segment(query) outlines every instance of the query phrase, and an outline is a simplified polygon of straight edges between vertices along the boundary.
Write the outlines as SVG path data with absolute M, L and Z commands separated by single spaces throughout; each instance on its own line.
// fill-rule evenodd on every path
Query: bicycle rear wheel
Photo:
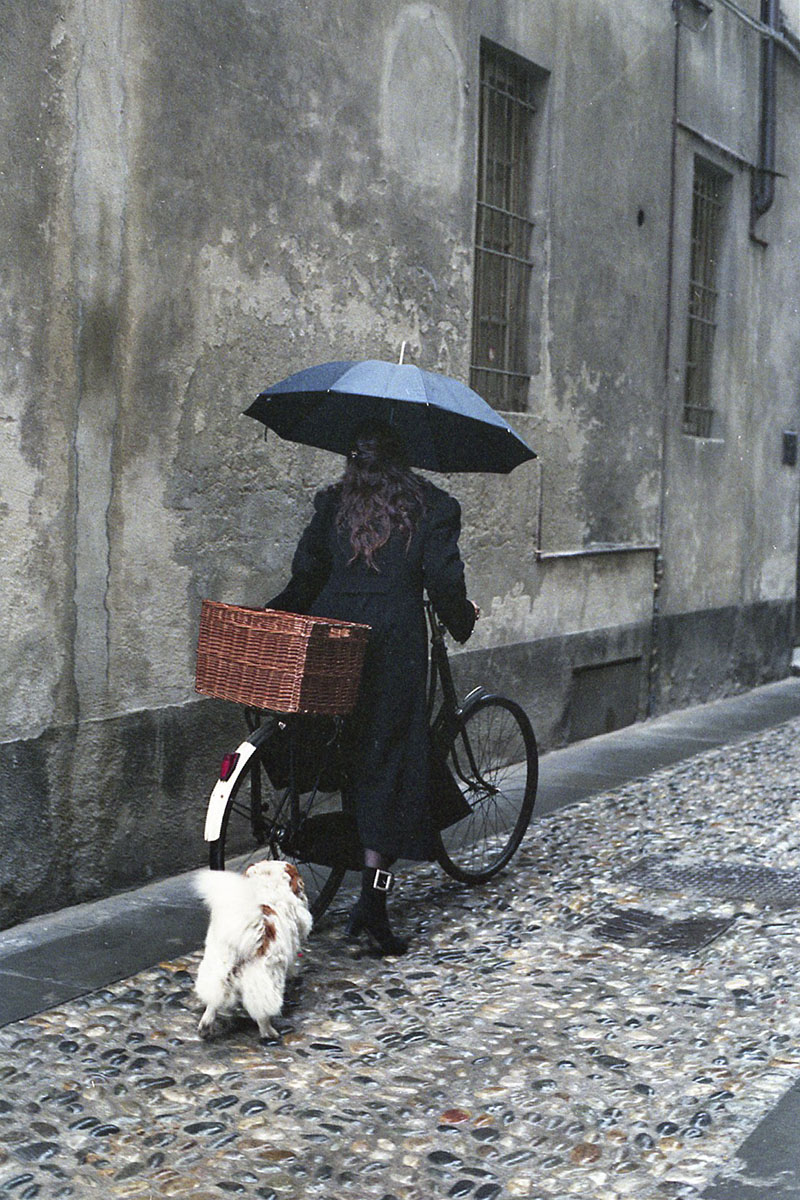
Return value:
M 345 866 L 322 865 L 305 860 L 292 846 L 291 815 L 291 799 L 288 792 L 264 799 L 264 779 L 260 751 L 256 751 L 247 763 L 233 790 L 223 817 L 219 837 L 209 844 L 209 866 L 215 870 L 231 869 L 243 872 L 252 863 L 261 859 L 275 859 L 293 863 L 302 875 L 312 916 L 317 921 L 329 906 L 340 886 L 345 874 Z M 318 796 L 314 803 L 314 813 L 336 805 L 335 796 Z
M 538 754 L 535 737 L 529 719 L 519 704 L 500 696 L 484 696 L 477 699 L 461 716 L 447 754 L 447 763 L 470 810 L 462 818 L 439 834 L 438 862 L 455 879 L 468 883 L 481 883 L 491 878 L 507 864 L 519 846 L 532 816 L 538 783 Z

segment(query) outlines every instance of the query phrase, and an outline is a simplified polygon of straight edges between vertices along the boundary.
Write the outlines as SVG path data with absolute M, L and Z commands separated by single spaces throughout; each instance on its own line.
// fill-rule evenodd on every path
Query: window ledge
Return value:
M 681 431 L 682 438 L 686 441 L 704 446 L 725 446 L 725 438 L 715 437 L 705 437 Z

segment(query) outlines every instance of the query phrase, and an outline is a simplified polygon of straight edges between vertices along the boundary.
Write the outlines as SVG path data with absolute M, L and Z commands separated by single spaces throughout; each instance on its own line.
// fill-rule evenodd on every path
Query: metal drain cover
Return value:
M 735 917 L 706 917 L 688 918 L 673 920 L 644 910 L 615 908 L 609 910 L 606 919 L 593 927 L 593 935 L 604 941 L 613 941 L 624 945 L 659 950 L 688 953 L 703 948 L 734 924 Z
M 739 901 L 749 901 L 767 907 L 782 909 L 800 908 L 800 871 L 774 869 L 757 864 L 709 862 L 697 863 L 680 863 L 669 857 L 651 856 L 642 859 L 622 874 L 621 878 L 655 890 L 674 891 L 692 891 L 705 895 Z

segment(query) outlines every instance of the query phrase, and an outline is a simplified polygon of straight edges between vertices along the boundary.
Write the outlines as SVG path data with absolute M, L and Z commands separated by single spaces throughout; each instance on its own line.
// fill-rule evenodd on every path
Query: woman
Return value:
M 361 895 L 351 915 L 347 933 L 353 937 L 366 930 L 383 954 L 403 954 L 408 944 L 391 930 L 385 902 L 395 880 L 389 869 L 398 858 L 427 861 L 435 857 L 435 838 L 428 799 L 429 773 L 426 710 L 427 636 L 422 593 L 426 589 L 437 613 L 455 639 L 463 643 L 471 634 L 479 610 L 466 597 L 463 565 L 458 548 L 461 509 L 455 499 L 408 469 L 402 445 L 389 426 L 376 423 L 362 426 L 355 434 L 341 481 L 315 495 L 314 516 L 300 539 L 293 561 L 291 582 L 267 607 L 368 624 L 372 629 L 366 652 L 358 703 L 348 723 L 350 791 L 364 853 Z

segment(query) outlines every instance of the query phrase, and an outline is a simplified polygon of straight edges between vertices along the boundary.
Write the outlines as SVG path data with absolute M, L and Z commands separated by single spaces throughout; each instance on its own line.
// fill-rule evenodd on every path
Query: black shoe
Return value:
M 408 941 L 395 935 L 390 926 L 386 909 L 386 898 L 394 883 L 394 874 L 379 868 L 366 868 L 362 875 L 362 893 L 351 914 L 346 931 L 348 939 L 355 939 L 364 931 L 379 950 L 382 956 L 397 956 L 405 954 L 409 945 Z

